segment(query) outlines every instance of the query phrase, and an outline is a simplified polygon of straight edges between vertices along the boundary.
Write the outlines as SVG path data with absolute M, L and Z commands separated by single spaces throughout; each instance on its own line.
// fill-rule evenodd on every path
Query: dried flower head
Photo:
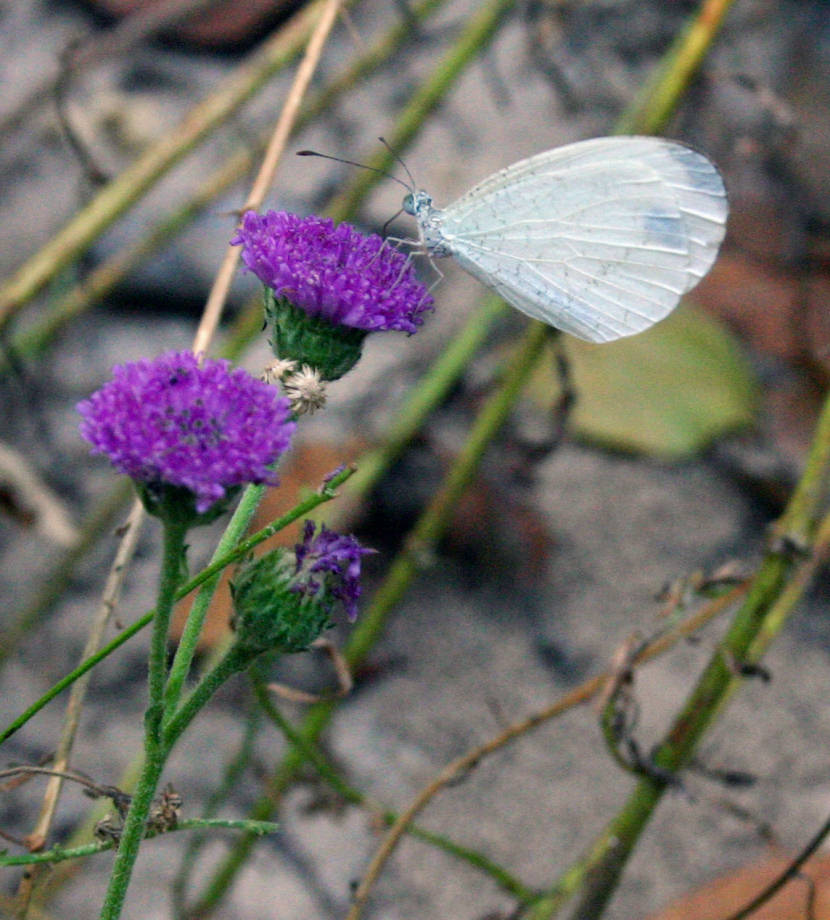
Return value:
M 279 297 L 283 297 L 312 317 L 366 331 L 398 330 L 413 334 L 422 323 L 424 314 L 433 308 L 433 300 L 426 288 L 418 281 L 407 257 L 375 235 L 365 236 L 349 224 L 311 216 L 305 218 L 286 212 L 270 211 L 263 215 L 248 211 L 231 243 L 243 246 L 242 258 L 246 266 Z
M 275 385 L 282 382 L 296 370 L 297 362 L 289 359 L 277 359 L 264 368 L 259 378 L 269 385 Z
M 289 374 L 283 381 L 284 391 L 291 404 L 291 408 L 295 415 L 312 414 L 326 404 L 326 386 L 318 371 L 305 364 L 301 370 Z
M 93 452 L 107 455 L 117 470 L 150 487 L 171 486 L 187 490 L 195 496 L 195 510 L 201 514 L 226 496 L 227 491 L 248 483 L 276 483 L 272 465 L 289 446 L 295 423 L 289 420 L 290 403 L 271 387 L 223 360 L 207 360 L 201 365 L 191 352 L 172 352 L 152 360 L 144 360 L 114 367 L 112 380 L 76 407 L 84 419 L 80 426 L 83 437 L 92 444 Z

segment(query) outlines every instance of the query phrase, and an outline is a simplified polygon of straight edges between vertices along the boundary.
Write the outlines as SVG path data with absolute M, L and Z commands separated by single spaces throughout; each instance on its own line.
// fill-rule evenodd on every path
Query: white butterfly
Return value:
M 490 176 L 447 208 L 435 209 L 427 192 L 417 190 L 405 196 L 403 208 L 418 220 L 421 243 L 432 256 L 452 255 L 462 267 L 526 314 L 590 342 L 607 342 L 645 330 L 666 316 L 712 266 L 725 232 L 727 203 L 723 180 L 708 158 L 678 143 L 650 137 L 606 137 L 566 145 L 520 161 Z

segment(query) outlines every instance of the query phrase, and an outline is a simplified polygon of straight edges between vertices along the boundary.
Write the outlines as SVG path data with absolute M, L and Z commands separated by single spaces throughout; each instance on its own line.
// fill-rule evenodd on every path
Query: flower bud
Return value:
M 314 598 L 292 590 L 294 559 L 287 550 L 280 548 L 242 564 L 231 585 L 234 610 L 232 625 L 236 635 L 236 643 L 253 654 L 273 650 L 289 653 L 304 651 L 331 625 L 329 609 L 315 602 Z
M 363 548 L 352 536 L 341 536 L 323 527 L 316 537 L 314 523 L 307 520 L 302 542 L 295 547 L 294 555 L 281 547 L 242 564 L 232 583 L 232 594 L 235 612 L 233 622 L 237 645 L 252 654 L 272 650 L 290 653 L 306 650 L 332 623 L 332 616 L 338 603 L 344 608 L 350 620 L 355 619 L 360 591 L 361 558 L 373 550 Z

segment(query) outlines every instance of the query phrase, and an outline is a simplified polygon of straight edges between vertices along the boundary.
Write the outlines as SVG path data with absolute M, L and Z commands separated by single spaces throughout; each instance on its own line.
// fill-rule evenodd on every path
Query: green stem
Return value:
M 220 578 L 221 569 L 204 583 L 193 603 L 179 642 L 164 694 L 165 721 L 172 716 L 181 694 L 181 690 L 191 666 L 207 612 Z M 242 539 L 256 511 L 266 487 L 261 485 L 249 485 L 245 491 L 212 557 L 211 565 L 229 555 Z
M 338 487 L 347 481 L 354 472 L 354 468 L 347 468 L 334 477 L 318 492 L 312 493 L 283 516 L 240 543 L 230 552 L 212 562 L 177 591 L 175 601 L 179 600 L 208 581 L 225 567 L 245 555 L 259 544 L 290 524 L 314 510 L 317 506 L 336 497 Z M 152 622 L 156 611 L 151 609 L 93 655 L 86 659 L 56 684 L 6 728 L 0 735 L 0 743 L 4 742 L 61 692 Z
M 830 394 L 825 401 L 803 475 L 775 529 L 776 536 L 758 570 L 743 604 L 666 736 L 654 754 L 653 763 L 662 776 L 674 774 L 687 764 L 709 726 L 714 722 L 743 680 L 729 662 L 756 664 L 787 621 L 830 544 L 830 514 L 817 527 L 817 517 L 825 497 L 830 469 Z M 529 916 L 534 920 L 549 920 L 562 903 L 564 892 L 582 891 L 571 920 L 596 920 L 609 902 L 627 862 L 667 786 L 656 776 L 643 776 L 619 813 L 612 819 L 582 859 L 534 907 Z M 797 564 L 794 554 L 781 545 L 783 537 L 795 535 L 806 538 L 813 553 Z
M 120 916 L 140 846 L 147 829 L 147 820 L 167 753 L 161 740 L 161 719 L 163 710 L 164 684 L 167 673 L 167 634 L 181 576 L 187 526 L 177 521 L 165 520 L 164 525 L 164 549 L 158 595 L 151 639 L 147 681 L 149 700 L 144 718 L 144 762 L 127 815 L 101 913 L 101 920 L 116 920 Z
M 120 917 L 140 845 L 145 836 L 147 820 L 158 783 L 164 766 L 165 756 L 159 740 L 150 736 L 152 732 L 149 725 L 145 742 L 145 761 L 129 809 L 110 877 L 109 883 L 99 920 L 116 920 Z
M 657 69 L 632 104 L 628 106 L 616 127 L 616 132 L 621 134 L 640 133 L 654 134 L 662 132 L 666 127 L 703 60 L 734 1 L 730 0 L 704 0 L 699 10 L 677 38 Z
M 152 630 L 148 668 L 148 685 L 149 703 L 145 718 L 145 730 L 156 742 L 160 742 L 163 711 L 164 691 L 167 673 L 168 637 L 170 621 L 177 594 L 177 589 L 181 582 L 184 563 L 185 541 L 187 526 L 166 521 L 164 528 L 163 561 L 158 600 Z
M 175 130 L 164 132 L 163 137 L 103 189 L 48 242 L 0 286 L 0 329 L 60 271 L 79 257 L 98 236 L 154 185 L 178 162 L 217 127 L 228 119 L 281 67 L 296 56 L 307 41 L 320 14 L 322 3 L 314 3 L 305 7 L 229 75 L 210 96 L 193 108 Z
M 0 866 L 7 867 L 57 863 L 89 856 L 110 849 L 115 845 L 115 841 L 109 839 L 89 843 L 75 847 L 55 846 L 46 851 L 35 853 L 27 853 L 12 855 L 0 855 Z M 175 827 L 164 830 L 165 834 L 188 830 L 203 831 L 207 829 L 224 829 L 241 830 L 260 835 L 276 832 L 279 826 L 271 822 L 259 822 L 243 820 L 203 818 L 180 820 Z M 147 832 L 146 840 L 161 835 L 157 832 Z
M 186 528 L 169 524 L 165 528 L 164 558 L 157 610 L 151 642 L 149 679 L 150 701 L 145 718 L 145 762 L 126 819 L 100 920 L 117 920 L 120 916 L 139 846 L 146 833 L 147 821 L 155 792 L 167 757 L 181 734 L 216 691 L 231 675 L 243 669 L 251 660 L 251 655 L 234 646 L 200 682 L 176 712 L 170 716 L 162 732 L 162 719 L 165 688 L 167 631 L 176 593 L 176 580 L 180 574 Z
M 246 668 L 253 659 L 251 653 L 240 649 L 237 645 L 233 645 L 209 673 L 204 676 L 174 714 L 170 716 L 164 728 L 163 740 L 167 750 L 170 750 L 198 712 L 208 701 L 220 686 L 232 675 Z
M 378 639 L 389 615 L 421 568 L 421 560 L 436 544 L 443 534 L 457 503 L 477 469 L 485 449 L 503 424 L 541 354 L 551 330 L 540 323 L 532 323 L 505 369 L 500 385 L 484 406 L 462 450 L 437 493 L 415 527 L 404 549 L 395 560 L 370 606 L 359 620 L 344 651 L 346 660 L 353 669 L 363 661 Z M 192 912 L 193 916 L 206 917 L 224 896 L 256 841 L 251 835 L 243 835 L 214 873 Z M 274 812 L 285 789 L 305 761 L 305 752 L 295 746 L 287 754 L 271 778 L 263 794 L 253 807 L 250 816 L 257 820 L 268 820 Z M 316 740 L 329 722 L 336 708 L 336 701 L 325 701 L 312 706 L 298 731 L 307 742 Z
M 148 816 L 168 751 L 163 744 L 161 734 L 164 689 L 167 669 L 167 639 L 170 620 L 182 574 L 187 525 L 178 521 L 165 520 L 162 568 L 148 662 L 148 689 L 149 701 L 145 717 L 144 764 L 127 815 L 101 913 L 101 920 L 117 920 L 120 916 L 140 844 L 145 835 Z

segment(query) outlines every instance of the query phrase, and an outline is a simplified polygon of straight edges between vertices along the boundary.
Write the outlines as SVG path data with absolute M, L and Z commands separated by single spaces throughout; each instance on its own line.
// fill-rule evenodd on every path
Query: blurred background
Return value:
M 483 466 L 429 567 L 397 610 L 326 736 L 325 749 L 353 784 L 398 810 L 449 760 L 601 670 L 632 630 L 659 631 L 663 587 L 697 570 L 752 569 L 801 469 L 830 371 L 830 8 L 821 0 L 734 0 L 704 59 L 654 129 L 705 152 L 723 172 L 731 204 L 727 238 L 716 266 L 674 316 L 639 338 L 599 349 L 567 341 L 564 354 L 576 400 L 566 420 L 555 412 L 561 382 L 552 361 L 544 361 Z M 113 364 L 188 345 L 310 30 L 315 5 L 293 2 L 7 0 L 0 7 L 0 315 L 2 378 L 0 485 L 0 712 L 4 726 L 77 662 L 116 543 L 112 533 L 127 506 L 108 467 L 86 456 L 73 406 L 104 380 Z M 366 163 L 378 162 L 385 136 L 439 207 L 522 156 L 645 120 L 642 102 L 702 5 L 694 0 L 380 1 L 350 2 L 328 41 L 266 206 L 303 213 L 334 213 L 376 233 L 399 212 L 402 188 L 344 165 L 293 156 L 305 148 Z M 770 656 L 771 683 L 750 682 L 706 742 L 703 761 L 753 773 L 756 783 L 737 794 L 744 817 L 722 803 L 725 791 L 698 781 L 664 801 L 607 915 L 617 920 L 643 916 L 683 891 L 768 852 L 765 824 L 783 849 L 798 847 L 830 805 L 826 582 L 817 586 Z M 432 804 L 422 820 L 509 867 L 531 887 L 549 885 L 620 807 L 632 781 L 607 757 L 593 711 L 583 707 L 505 749 Z M 279 834 L 260 842 L 215 911 L 215 916 L 309 920 L 346 915 L 351 890 L 379 840 L 373 821 L 305 776 L 282 797 Z M 401 406 L 453 336 L 478 316 L 487 292 L 461 271 L 442 262 L 436 312 L 417 337 L 373 337 L 358 368 L 332 389 L 329 409 L 306 423 L 267 514 L 293 503 L 297 489 L 381 443 Z M 514 311 L 499 314 L 481 351 L 365 503 L 341 514 L 380 553 L 370 568 L 376 582 L 461 447 L 473 419 L 526 320 Z M 366 917 L 507 918 L 517 902 L 493 881 L 419 841 L 406 840 L 377 887 Z M 140 742 L 145 649 L 139 636 L 94 672 L 72 764 L 101 782 L 119 784 Z M 240 681 L 224 689 L 183 741 L 168 770 L 190 816 L 201 814 L 252 723 L 250 693 Z M 234 841 L 217 835 L 202 851 L 194 874 L 179 869 L 184 834 L 145 846 L 126 917 L 180 917 Z M 643 746 L 659 737 L 713 648 L 718 626 L 638 674 Z M 100 900 L 111 859 L 105 854 L 51 875 L 31 917 L 91 917 Z M 242 364 L 256 374 L 269 356 L 254 307 L 259 285 L 240 272 L 220 332 Z M 220 812 L 238 818 L 255 802 L 286 744 L 272 727 L 261 728 Z M 108 194 L 123 197 L 110 220 L 78 231 L 29 295 L 14 287 L 55 236 Z M 60 699 L 4 744 L 3 762 L 37 762 L 53 751 L 64 713 Z M 148 609 L 156 574 L 158 532 L 149 525 L 125 586 L 117 627 Z M 0 797 L 0 829 L 24 836 L 37 816 L 40 788 L 32 782 Z M 274 670 L 280 680 L 315 690 L 332 679 L 321 659 L 303 656 Z M 53 839 L 68 842 L 88 818 L 90 802 L 70 788 L 61 799 Z M 227 602 L 214 615 L 204 654 L 226 634 Z M 218 530 L 194 538 L 192 562 L 203 561 Z M 7 912 L 19 877 L 7 868 L 0 883 Z M 413 236 L 412 223 L 398 216 L 387 230 L 396 236 Z

